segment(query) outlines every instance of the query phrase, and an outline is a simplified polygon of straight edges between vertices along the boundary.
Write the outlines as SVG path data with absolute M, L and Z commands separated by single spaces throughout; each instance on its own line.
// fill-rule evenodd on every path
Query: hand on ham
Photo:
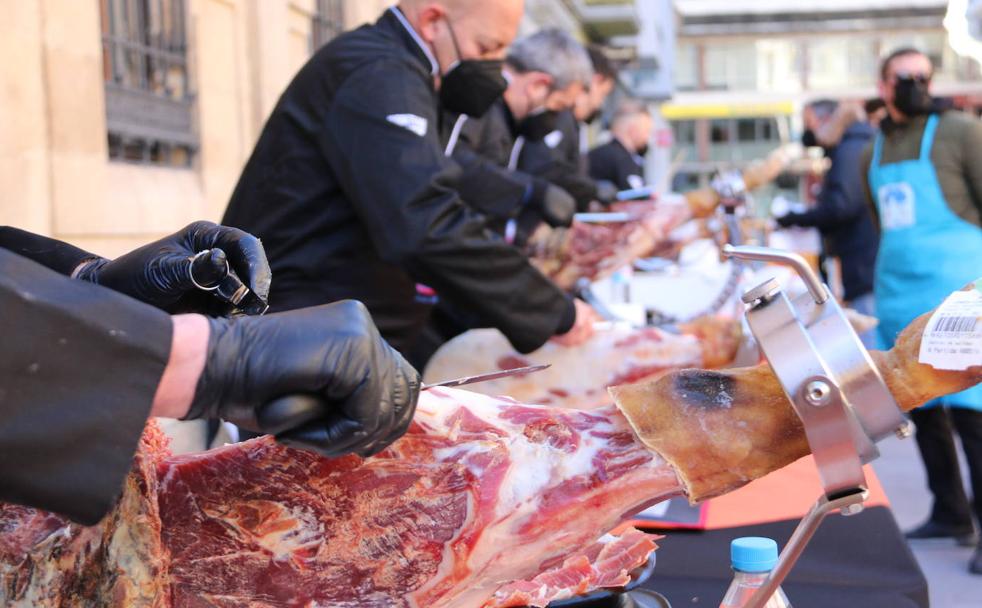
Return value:
M 282 442 L 333 457 L 351 453 L 364 455 L 376 454 L 401 436 L 411 423 L 419 391 L 419 377 L 416 371 L 381 338 L 366 308 L 360 302 L 344 301 L 338 303 L 258 317 L 208 320 L 211 326 L 206 363 L 197 384 L 194 399 L 186 418 L 223 418 L 250 430 L 265 433 L 275 432 Z M 265 428 L 258 410 L 276 399 L 296 395 L 314 396 L 327 407 L 318 419 L 286 430 Z
M 572 328 L 566 333 L 553 337 L 552 341 L 563 346 L 571 347 L 579 345 L 584 343 L 592 337 L 594 333 L 594 323 L 599 322 L 599 317 L 592 307 L 582 301 L 577 299 L 575 301 L 575 320 Z

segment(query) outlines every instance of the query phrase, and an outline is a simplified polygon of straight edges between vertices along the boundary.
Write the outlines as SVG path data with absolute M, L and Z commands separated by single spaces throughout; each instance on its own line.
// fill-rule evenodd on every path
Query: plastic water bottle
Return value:
M 631 302 L 631 284 L 633 273 L 631 266 L 626 266 L 616 271 L 611 277 L 612 295 L 611 303 L 615 304 L 627 304 Z
M 770 538 L 756 537 L 744 537 L 733 540 L 731 544 L 731 562 L 734 573 L 734 578 L 719 608 L 744 608 L 763 583 L 778 561 L 778 544 Z M 790 608 L 790 604 L 782 589 L 778 588 L 765 605 L 765 608 Z

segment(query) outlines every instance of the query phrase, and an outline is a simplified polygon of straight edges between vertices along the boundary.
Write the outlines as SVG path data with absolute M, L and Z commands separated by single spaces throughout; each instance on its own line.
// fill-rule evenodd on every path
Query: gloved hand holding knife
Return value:
M 207 346 L 200 359 L 204 364 L 195 376 L 195 391 L 183 419 L 223 419 L 258 433 L 275 433 L 281 442 L 334 457 L 349 453 L 370 455 L 383 449 L 405 432 L 411 422 L 420 388 L 419 374 L 381 338 L 366 309 L 360 302 L 344 301 L 337 303 L 257 317 L 217 318 L 207 319 Z M 261 414 L 266 406 L 283 397 L 302 395 L 317 406 L 302 417 L 271 417 Z

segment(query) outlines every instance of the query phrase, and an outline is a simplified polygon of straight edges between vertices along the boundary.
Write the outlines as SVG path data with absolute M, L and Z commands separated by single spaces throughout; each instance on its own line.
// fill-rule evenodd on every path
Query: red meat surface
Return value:
M 674 469 L 638 442 L 624 417 L 613 407 L 586 412 L 533 406 L 458 390 L 436 389 L 423 393 L 414 423 L 407 435 L 377 457 L 330 459 L 280 446 L 270 436 L 194 455 L 168 456 L 151 425 L 118 507 L 101 524 L 87 529 L 34 509 L 0 506 L 0 604 L 6 606 L 293 607 L 467 607 L 535 605 L 599 588 L 623 586 L 630 571 L 647 561 L 654 539 L 632 530 L 618 537 L 605 534 L 629 515 L 681 491 Z

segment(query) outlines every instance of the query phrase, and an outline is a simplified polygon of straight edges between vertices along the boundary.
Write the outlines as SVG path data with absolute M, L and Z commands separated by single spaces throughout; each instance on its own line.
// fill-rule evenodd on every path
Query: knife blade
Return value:
M 249 430 L 274 434 L 297 428 L 324 416 L 330 411 L 330 405 L 318 395 L 296 394 L 278 398 L 259 409 L 256 416 L 259 428 Z M 513 376 L 534 373 L 549 368 L 552 364 L 542 364 L 492 372 L 449 380 L 431 384 L 422 384 L 420 390 L 428 390 L 432 388 L 461 386 Z
M 575 221 L 583 223 L 625 223 L 637 219 L 638 215 L 625 212 L 593 212 L 589 213 L 585 212 L 583 213 L 577 213 L 573 216 Z
M 524 375 L 540 371 L 551 367 L 551 364 L 542 364 L 486 373 L 449 380 L 431 384 L 423 384 L 420 390 L 427 390 L 438 387 L 454 387 L 489 381 L 513 376 Z

